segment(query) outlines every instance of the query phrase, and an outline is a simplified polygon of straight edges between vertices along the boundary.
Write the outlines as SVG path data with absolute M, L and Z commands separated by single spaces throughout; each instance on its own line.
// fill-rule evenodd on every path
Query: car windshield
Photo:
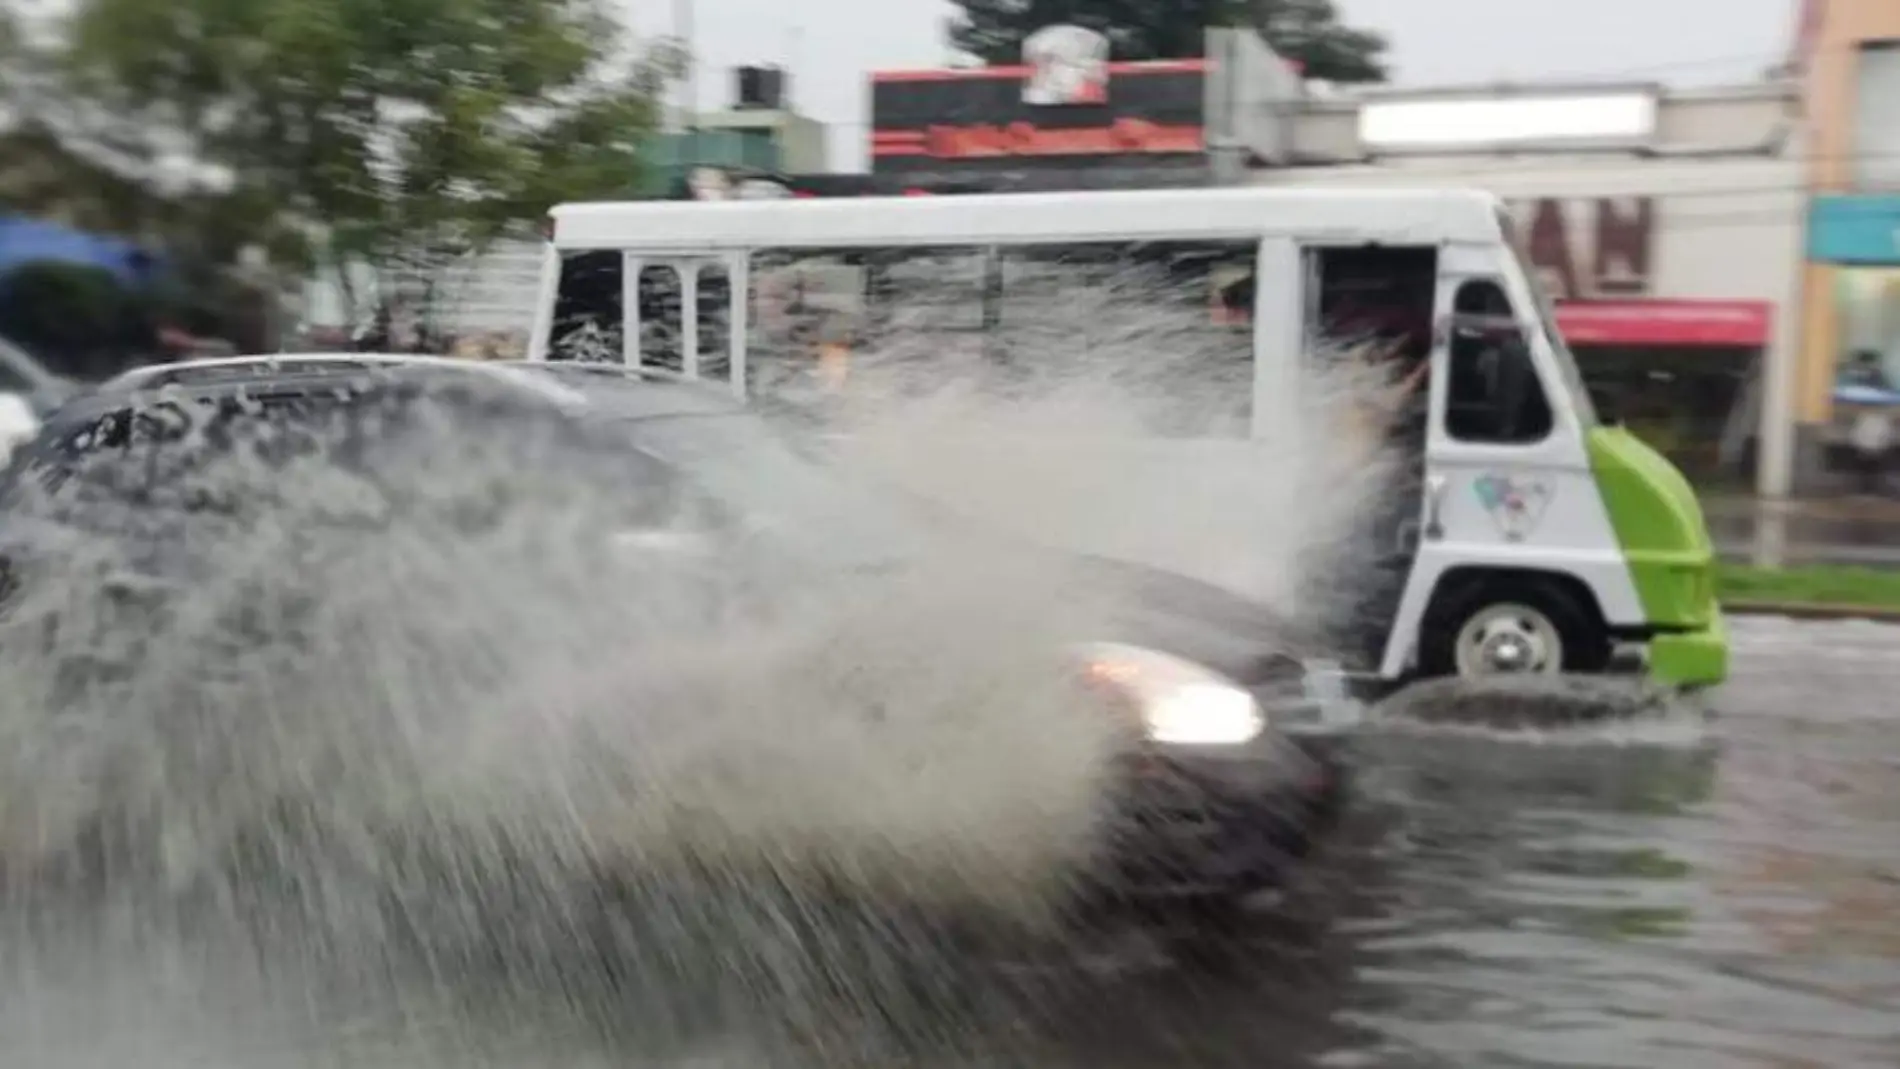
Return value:
M 824 560 L 855 567 L 896 563 L 922 548 L 928 527 L 906 501 L 845 477 L 785 439 L 755 417 L 743 414 L 694 414 L 643 418 L 633 423 L 635 444 L 643 451 L 683 471 L 713 497 L 738 514 L 747 526 Z

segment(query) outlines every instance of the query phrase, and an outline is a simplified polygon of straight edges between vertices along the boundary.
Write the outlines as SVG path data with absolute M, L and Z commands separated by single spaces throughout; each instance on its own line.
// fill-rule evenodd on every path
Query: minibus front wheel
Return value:
M 1605 670 L 1613 651 L 1607 630 L 1589 597 L 1566 588 L 1569 584 L 1543 576 L 1476 576 L 1458 580 L 1438 597 L 1425 619 L 1420 638 L 1420 674 L 1427 677 L 1457 676 L 1475 678 L 1515 674 L 1592 673 Z

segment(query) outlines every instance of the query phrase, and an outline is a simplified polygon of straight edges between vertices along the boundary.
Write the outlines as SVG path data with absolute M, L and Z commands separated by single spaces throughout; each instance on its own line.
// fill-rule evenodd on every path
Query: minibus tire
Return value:
M 1428 678 L 1457 676 L 1456 646 L 1459 633 L 1477 613 L 1498 604 L 1518 604 L 1539 612 L 1552 624 L 1560 640 L 1560 671 L 1566 673 L 1593 673 L 1603 671 L 1610 661 L 1611 643 L 1595 612 L 1559 584 L 1546 580 L 1474 579 L 1445 594 L 1426 615 L 1420 635 L 1420 675 Z

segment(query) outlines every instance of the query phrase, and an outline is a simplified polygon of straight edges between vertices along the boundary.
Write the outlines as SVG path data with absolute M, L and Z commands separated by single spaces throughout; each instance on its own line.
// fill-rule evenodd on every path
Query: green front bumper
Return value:
M 1649 675 L 1659 683 L 1682 688 L 1699 688 L 1713 686 L 1726 680 L 1729 669 L 1729 636 L 1725 619 L 1719 609 L 1713 612 L 1710 624 L 1702 629 L 1657 635 L 1648 642 L 1646 659 Z

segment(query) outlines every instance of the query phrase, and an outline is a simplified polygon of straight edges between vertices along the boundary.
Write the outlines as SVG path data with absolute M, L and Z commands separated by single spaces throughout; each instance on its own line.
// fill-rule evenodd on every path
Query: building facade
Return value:
M 1800 272 L 1804 200 L 1796 86 L 1785 81 L 1671 92 L 1652 85 L 1545 86 L 1380 94 L 1308 101 L 1295 124 L 1291 165 L 1256 169 L 1250 180 L 1259 185 L 1324 184 L 1331 187 L 1470 186 L 1494 191 L 1510 204 L 1522 242 L 1558 303 L 1558 320 L 1587 380 L 1610 399 L 1618 414 L 1705 485 L 1731 483 L 1775 496 L 1788 492 L 1790 443 L 1786 386 L 1800 347 Z
M 856 175 L 792 174 L 786 180 L 791 193 L 817 196 L 1071 190 L 1141 187 L 1186 187 L 1239 183 L 1249 167 L 1282 165 L 1291 153 L 1291 131 L 1302 93 L 1298 71 L 1252 33 L 1228 29 L 1208 29 L 1202 58 L 1120 63 L 1108 59 L 1105 41 L 1075 27 L 1052 27 L 1028 43 L 1022 65 L 873 72 L 870 78 L 870 171 Z
M 723 110 L 682 116 L 674 129 L 655 135 L 646 145 L 647 171 L 636 196 L 687 198 L 728 191 L 750 182 L 783 186 L 784 175 L 822 173 L 829 169 L 825 125 L 798 112 L 791 103 L 786 73 L 775 67 L 750 66 L 734 69 L 732 104 Z
M 1807 487 L 1889 491 L 1900 460 L 1900 3 L 1895 0 L 1811 0 L 1805 7 L 1796 59 L 1801 71 L 1812 146 L 1805 172 L 1811 188 L 1803 295 L 1804 325 L 1795 395 L 1800 483 Z

